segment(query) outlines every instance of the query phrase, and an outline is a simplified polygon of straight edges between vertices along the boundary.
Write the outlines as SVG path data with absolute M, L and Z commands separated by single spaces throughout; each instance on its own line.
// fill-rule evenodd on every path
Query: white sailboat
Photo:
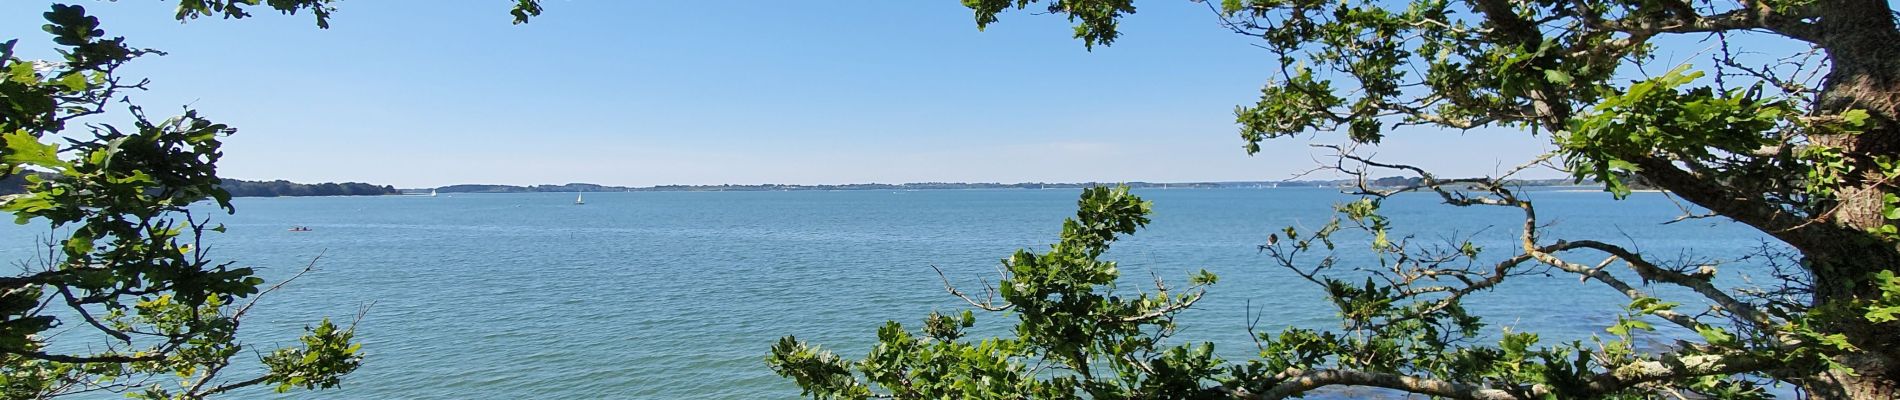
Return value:
M 428 195 L 431 197 L 436 197 L 438 194 L 436 189 L 432 189 L 430 194 Z
M 582 198 L 581 194 L 577 193 L 577 195 L 576 199 L 574 203 L 576 205 L 584 205 L 585 203 Z

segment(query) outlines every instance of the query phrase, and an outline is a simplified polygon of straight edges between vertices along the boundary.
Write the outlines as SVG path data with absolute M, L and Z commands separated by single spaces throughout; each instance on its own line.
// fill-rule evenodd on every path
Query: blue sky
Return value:
M 1182 1 L 1147 2 L 1123 24 L 1124 36 L 1115 46 L 1087 52 L 1061 17 L 1014 12 L 983 33 L 957 1 L 718 2 L 545 0 L 548 12 L 528 25 L 509 25 L 508 1 L 485 1 L 344 1 L 327 31 L 303 15 L 176 23 L 167 1 L 76 2 L 101 17 L 109 34 L 171 54 L 137 61 L 125 72 L 153 79 L 152 91 L 133 94 L 154 115 L 189 105 L 240 130 L 227 140 L 221 175 L 233 178 L 371 182 L 413 188 L 465 183 L 524 184 L 586 182 L 617 185 L 975 181 L 1186 181 L 1283 179 L 1314 165 L 1306 140 L 1278 140 L 1257 156 L 1245 156 L 1232 121 L 1233 106 L 1253 102 L 1272 65 L 1268 54 L 1220 27 L 1205 5 Z M 1432 166 L 1451 175 L 1486 174 L 1508 168 L 1547 146 L 1546 139 L 1514 131 L 1443 132 L 1416 130 L 1396 133 L 1375 151 L 1384 159 Z M 49 57 L 39 15 L 47 5 L 33 0 L 0 3 L 0 34 L 20 38 L 28 56 Z

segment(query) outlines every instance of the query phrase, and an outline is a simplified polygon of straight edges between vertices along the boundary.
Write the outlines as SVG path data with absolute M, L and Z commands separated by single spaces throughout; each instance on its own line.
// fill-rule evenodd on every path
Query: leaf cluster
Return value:
M 878 330 L 878 342 L 863 359 L 845 360 L 821 348 L 787 337 L 775 345 L 767 361 L 774 371 L 797 382 L 805 394 L 817 398 L 1155 398 L 1220 398 L 1222 393 L 1205 388 L 1203 383 L 1219 372 L 1211 343 L 1169 346 L 1163 342 L 1174 330 L 1172 316 L 1192 305 L 1217 278 L 1204 271 L 1193 275 L 1185 294 L 1157 283 L 1156 291 L 1129 295 L 1114 290 L 1121 275 L 1116 263 L 1099 259 L 1118 236 L 1130 234 L 1148 222 L 1149 203 L 1129 194 L 1126 188 L 1095 187 L 1083 190 L 1076 217 L 1064 221 L 1061 239 L 1045 253 L 1019 251 L 1003 262 L 1004 277 L 986 301 L 964 298 L 977 308 L 1014 316 L 1014 337 L 965 339 L 963 329 L 973 326 L 977 317 L 970 310 L 950 316 L 932 312 L 919 333 L 891 321 Z
M 247 347 L 236 338 L 243 316 L 266 290 L 253 269 L 210 259 L 202 243 L 204 234 L 224 231 L 193 212 L 192 203 L 211 202 L 226 212 L 235 212 L 215 166 L 222 156 L 221 138 L 236 131 L 188 109 L 176 116 L 153 120 L 137 105 L 127 105 L 130 125 L 91 122 L 86 118 L 103 114 L 110 102 L 126 101 L 124 91 L 144 89 L 146 82 L 121 79 L 118 68 L 139 57 L 161 53 L 127 46 L 124 38 L 108 37 L 100 22 L 79 6 L 56 4 L 43 16 L 62 61 L 25 60 L 14 53 L 18 38 L 0 44 L 1 93 L 7 101 L 0 105 L 0 174 L 24 176 L 25 192 L 0 198 L 0 207 L 20 224 L 45 224 L 59 235 L 21 275 L 0 277 L 0 389 L 9 398 L 35 398 L 87 391 L 122 392 L 133 398 L 170 399 L 199 398 L 268 382 L 282 389 L 335 387 L 363 358 L 352 340 L 353 330 L 324 321 L 301 337 L 302 347 L 276 350 L 262 358 L 264 369 L 253 378 L 231 381 L 220 376 Z M 320 1 L 231 1 L 180 1 L 179 19 L 216 14 L 231 18 L 247 17 L 246 7 L 263 4 L 286 13 L 309 9 L 323 26 L 330 10 Z M 173 377 L 176 385 L 153 383 L 157 377 Z
M 1871 3 L 1792 1 L 1401 1 L 1227 0 L 1205 2 L 1227 28 L 1257 41 L 1277 61 L 1258 101 L 1235 109 L 1241 137 L 1250 155 L 1269 140 L 1337 131 L 1349 144 L 1336 146 L 1338 164 L 1317 169 L 1358 176 L 1363 200 L 1338 206 L 1340 218 L 1314 231 L 1286 230 L 1262 247 L 1278 264 L 1324 289 L 1343 323 L 1338 331 L 1295 329 L 1258 336 L 1263 353 L 1222 385 L 1235 393 L 1276 399 L 1331 385 L 1375 386 L 1437 396 L 1490 398 L 1659 396 L 1687 392 L 1718 398 L 1764 397 L 1758 382 L 1777 381 L 1826 389 L 1832 379 L 1886 366 L 1841 364 L 1859 353 L 1893 354 L 1894 342 L 1880 333 L 1894 327 L 1892 271 L 1900 217 L 1900 160 L 1892 153 L 1894 112 L 1890 86 L 1891 62 L 1875 59 L 1829 73 L 1837 60 L 1880 58 L 1894 36 L 1892 9 Z M 1686 202 L 1683 219 L 1724 216 L 1775 238 L 1798 252 L 1803 278 L 1784 274 L 1774 297 L 1742 298 L 1715 283 L 1715 264 L 1655 263 L 1630 248 L 1594 240 L 1552 240 L 1541 236 L 1535 208 L 1498 177 L 1438 179 L 1423 168 L 1383 163 L 1352 154 L 1356 145 L 1377 145 L 1392 131 L 1410 125 L 1456 130 L 1507 127 L 1549 137 L 1556 149 L 1504 174 L 1542 165 L 1571 174 L 1579 182 L 1600 182 L 1615 198 L 1625 197 L 1637 183 L 1668 190 Z M 1631 298 L 1623 316 L 1594 341 L 1539 345 L 1536 334 L 1508 333 L 1496 344 L 1474 342 L 1482 325 L 1461 307 L 1466 295 L 1490 290 L 1513 276 L 1569 274 Z M 1394 234 L 1378 210 L 1380 199 L 1406 192 L 1431 192 L 1452 206 L 1499 206 L 1520 209 L 1525 216 L 1518 252 L 1480 261 L 1483 249 L 1468 242 L 1426 247 Z M 984 27 L 1000 12 L 1039 5 L 1070 18 L 1087 46 L 1118 38 L 1115 21 L 1135 9 L 1078 7 L 1072 1 L 966 1 Z M 1705 45 L 1715 73 L 1707 75 L 1688 65 L 1650 65 L 1671 36 Z M 1339 232 L 1364 235 L 1376 265 L 1344 265 L 1332 255 Z M 1630 343 L 1663 321 L 1698 333 L 1663 349 L 1639 349 Z M 1747 50 L 1757 38 L 1785 39 L 1814 46 L 1810 51 L 1781 55 Z M 1651 284 L 1685 289 L 1709 310 L 1692 310 L 1647 291 Z M 1381 180 L 1394 187 L 1368 187 L 1366 168 L 1402 170 L 1418 180 Z M 1594 267 L 1565 259 L 1579 252 L 1609 257 Z M 1848 19 L 1862 26 L 1823 28 Z

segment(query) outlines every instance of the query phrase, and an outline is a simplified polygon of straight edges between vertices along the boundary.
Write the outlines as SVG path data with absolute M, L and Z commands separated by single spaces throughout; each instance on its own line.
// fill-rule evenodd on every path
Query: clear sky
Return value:
M 187 104 L 240 130 L 227 140 L 221 175 L 231 178 L 369 182 L 415 188 L 464 183 L 528 184 L 586 182 L 612 185 L 901 182 L 1152 181 L 1282 180 L 1314 165 L 1306 140 L 1277 140 L 1256 156 L 1245 156 L 1233 122 L 1233 106 L 1253 102 L 1274 63 L 1245 38 L 1222 29 L 1205 5 L 1184 1 L 1150 1 L 1123 23 L 1124 36 L 1115 46 L 1087 52 L 1062 17 L 1014 12 L 983 33 L 976 30 L 970 13 L 955 1 L 726 2 L 544 0 L 548 12 L 528 25 L 509 25 L 508 0 L 480 1 L 343 1 L 328 30 L 318 30 L 307 15 L 174 22 L 170 1 L 77 2 L 101 17 L 108 34 L 171 54 L 137 61 L 124 71 L 153 79 L 153 90 L 133 95 L 153 115 Z M 1517 164 L 1547 146 L 1547 139 L 1515 131 L 1437 132 L 1399 131 L 1375 151 L 1386 160 L 1431 166 L 1451 175 L 1489 174 Z M 51 58 L 39 15 L 48 5 L 38 1 L 0 1 L 0 33 L 21 40 L 24 56 Z

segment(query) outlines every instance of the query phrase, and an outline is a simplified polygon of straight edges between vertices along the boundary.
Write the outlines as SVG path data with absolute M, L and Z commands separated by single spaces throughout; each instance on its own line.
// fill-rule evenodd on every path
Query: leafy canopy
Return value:
M 922 337 L 887 324 L 870 356 L 851 362 L 788 337 L 767 361 L 814 397 L 983 398 L 1285 398 L 1330 386 L 1366 386 L 1448 398 L 1767 398 L 1766 384 L 1791 384 L 1825 398 L 1889 398 L 1900 394 L 1900 342 L 1893 337 L 1900 290 L 1899 160 L 1900 35 L 1890 3 L 1845 0 L 1603 1 L 1410 0 L 1406 1 L 1224 0 L 1208 3 L 1222 27 L 1254 39 L 1274 60 L 1258 101 L 1234 109 L 1240 137 L 1250 155 L 1274 139 L 1341 134 L 1319 169 L 1355 178 L 1359 200 L 1336 206 L 1337 218 L 1317 229 L 1288 228 L 1267 237 L 1260 250 L 1278 267 L 1324 289 L 1341 322 L 1337 329 L 1291 329 L 1257 335 L 1258 358 L 1230 361 L 1212 357 L 1211 344 L 1165 345 L 1170 323 L 1129 324 L 1098 254 L 1062 247 L 1092 237 L 1089 230 L 1065 229 L 1062 243 L 1045 255 L 1018 254 L 1005 261 L 1008 274 L 997 289 L 1006 304 L 970 301 L 978 309 L 1005 312 L 1019 320 L 1015 338 L 971 341 L 933 326 L 967 326 L 974 317 L 929 317 Z M 1772 274 L 1765 287 L 1722 286 L 1716 262 L 1660 262 L 1613 238 L 1550 238 L 1532 201 L 1512 185 L 1514 175 L 1531 168 L 1555 168 L 1622 198 L 1638 183 L 1661 188 L 1689 203 L 1682 220 L 1723 216 L 1776 239 L 1758 254 L 1716 255 L 1716 259 L 1747 260 Z M 1616 320 L 1592 340 L 1552 343 L 1531 332 L 1493 331 L 1463 308 L 1466 295 L 1546 274 L 1566 274 L 1630 298 Z M 1418 166 L 1381 162 L 1358 152 L 1410 127 L 1457 130 L 1511 128 L 1550 138 L 1554 152 L 1526 156 L 1524 164 L 1487 177 L 1447 178 Z M 1466 240 L 1435 246 L 1391 233 L 1394 222 L 1378 213 L 1384 199 L 1419 192 L 1458 207 L 1503 207 L 1522 214 L 1516 244 L 1491 251 Z M 1034 8 L 1070 19 L 1085 48 L 1114 44 L 1120 20 L 1136 11 L 1132 0 L 964 0 L 982 29 L 1008 11 Z M 1092 190 L 1069 228 L 1145 218 L 1138 207 L 1106 215 Z M 1634 345 L 1660 323 L 1697 334 L 1658 349 Z M 1657 61 L 1663 53 L 1697 53 L 1705 62 Z M 1165 316 L 1199 298 L 1148 305 Z M 1342 262 L 1345 249 L 1371 252 L 1372 262 Z M 1378 169 L 1415 176 L 1375 184 Z M 1366 240 L 1364 248 L 1339 246 L 1345 240 Z
M 124 77 L 118 69 L 139 57 L 164 53 L 129 46 L 124 38 L 107 36 L 100 20 L 80 6 L 56 4 L 45 14 L 44 28 L 63 60 L 26 60 L 14 54 L 19 38 L 0 43 L 0 97 L 7 99 L 0 108 L 0 174 L 26 174 L 26 193 L 6 196 L 0 204 L 19 224 L 42 223 L 63 234 L 21 275 L 0 278 L 0 391 L 8 398 L 39 398 L 100 389 L 148 399 L 200 398 L 248 386 L 271 385 L 279 391 L 336 387 L 363 359 L 352 328 L 340 327 L 326 319 L 309 328 L 299 345 L 266 351 L 259 359 L 262 371 L 239 381 L 220 377 L 248 347 L 236 338 L 242 318 L 266 289 L 252 269 L 210 259 L 201 243 L 204 234 L 224 231 L 190 208 L 191 203 L 211 201 L 227 212 L 235 211 L 217 173 L 222 138 L 236 131 L 190 110 L 163 120 L 151 119 L 140 106 L 128 106 L 130 125 L 96 122 L 113 102 L 126 102 L 125 92 L 143 89 L 148 82 Z M 182 1 L 178 19 L 210 15 L 243 18 L 257 1 Z M 312 12 L 323 27 L 331 10 L 321 1 L 272 1 L 267 5 L 285 13 Z

